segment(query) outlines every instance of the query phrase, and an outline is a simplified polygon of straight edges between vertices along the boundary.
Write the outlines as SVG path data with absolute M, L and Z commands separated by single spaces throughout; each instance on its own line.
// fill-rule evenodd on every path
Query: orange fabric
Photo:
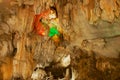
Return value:
M 33 23 L 33 26 L 36 33 L 43 36 L 44 34 L 45 36 L 45 30 L 43 25 L 40 21 L 40 19 L 45 18 L 47 18 L 50 13 L 50 9 L 49 9 L 47 10 L 46 10 L 41 13 L 37 15 L 35 15 Z
M 36 30 L 38 34 L 43 36 L 44 34 L 45 36 L 45 30 L 43 25 L 41 25 L 43 24 L 39 22 L 36 28 Z

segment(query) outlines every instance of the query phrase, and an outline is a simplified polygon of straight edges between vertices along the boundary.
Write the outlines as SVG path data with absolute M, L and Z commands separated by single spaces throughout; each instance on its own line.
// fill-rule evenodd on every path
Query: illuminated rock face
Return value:
M 119 58 L 120 48 L 120 42 L 119 44 L 120 36 L 119 38 L 120 32 L 120 15 L 119 17 L 120 11 L 120 0 L 0 0 L 0 80 L 23 79 L 27 80 L 40 78 L 50 78 L 51 80 L 61 78 L 59 79 L 74 80 L 109 80 L 107 79 L 115 80 L 119 80 L 120 76 L 119 72 L 120 68 Z M 59 44 L 54 43 L 49 37 L 48 35 L 40 36 L 35 33 L 33 29 L 33 23 L 34 15 L 40 13 L 45 10 L 51 6 L 56 8 L 60 25 L 63 29 L 63 33 L 61 41 Z M 39 64 L 41 69 L 35 70 L 37 64 Z M 46 30 L 47 33 L 50 30 Z M 72 72 L 70 75 L 70 71 Z
M 115 15 L 113 14 L 117 11 L 117 7 L 116 0 L 109 0 L 109 4 L 108 5 L 108 0 L 101 0 L 100 2 L 100 6 L 103 11 L 102 10 L 102 15 L 101 15 L 103 20 L 106 20 L 112 22 L 114 19 Z M 106 6 L 106 4 L 107 4 L 107 5 Z

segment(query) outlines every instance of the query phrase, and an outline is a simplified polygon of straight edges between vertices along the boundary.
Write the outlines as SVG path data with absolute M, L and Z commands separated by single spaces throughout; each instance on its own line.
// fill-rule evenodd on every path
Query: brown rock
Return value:
M 100 7 L 102 10 L 101 18 L 104 20 L 111 22 L 114 20 L 114 10 L 115 12 L 117 8 L 116 4 L 116 0 L 100 0 Z M 108 3 L 109 1 L 109 5 Z
M 120 49 L 120 42 L 119 44 L 120 36 L 119 38 L 120 33 L 120 29 L 119 25 L 120 21 L 119 18 L 120 0 L 0 0 L 0 14 L 0 71 L 0 80 L 23 79 L 30 80 L 33 72 L 34 74 L 35 65 L 40 64 L 42 69 L 38 70 L 38 74 L 43 78 L 47 74 L 48 77 L 52 76 L 51 80 L 56 79 L 64 79 L 65 75 L 65 70 L 67 73 L 66 76 L 68 80 L 72 77 L 72 79 L 81 80 L 109 80 L 107 79 L 115 80 L 119 79 L 120 74 L 118 74 L 120 69 L 119 57 Z M 48 35 L 42 36 L 37 35 L 33 30 L 33 26 L 32 26 L 34 15 L 39 13 L 50 7 L 48 6 L 53 6 L 56 10 L 58 14 L 58 18 L 60 23 L 60 25 L 63 29 L 63 35 L 61 35 L 61 40 L 60 44 L 56 45 L 54 43 Z M 82 41 L 84 43 L 81 45 Z M 48 29 L 46 32 L 50 30 Z M 72 71 L 70 70 L 72 67 Z M 67 67 L 67 71 L 66 70 Z

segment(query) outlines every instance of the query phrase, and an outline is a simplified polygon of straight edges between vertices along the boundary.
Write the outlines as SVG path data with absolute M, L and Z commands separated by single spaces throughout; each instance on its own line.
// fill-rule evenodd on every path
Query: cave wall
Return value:
M 117 71 L 118 70 L 120 69 L 119 55 L 120 51 L 120 42 L 119 44 L 120 36 L 119 38 L 120 32 L 120 15 L 119 17 L 120 11 L 120 0 L 48 0 L 0 0 L 0 67 L 0 75 L 1 73 L 0 79 L 6 80 L 10 80 L 12 78 L 17 78 L 21 77 L 26 80 L 31 78 L 31 75 L 36 65 L 36 64 L 40 64 L 44 67 L 49 66 L 51 62 L 60 58 L 57 56 L 61 56 L 64 54 L 69 55 L 67 54 L 74 55 L 70 58 L 74 61 L 70 63 L 72 67 L 77 71 L 79 76 L 76 77 L 77 80 L 84 80 L 82 79 L 91 80 L 107 80 L 107 78 L 111 79 L 112 80 L 117 80 L 120 76 Z M 60 25 L 63 29 L 63 40 L 57 47 L 51 39 L 50 41 L 48 35 L 42 36 L 37 35 L 33 31 L 33 25 L 32 25 L 35 13 L 36 14 L 38 14 L 45 10 L 49 8 L 49 6 L 54 6 L 57 10 Z M 83 50 L 84 51 L 79 51 L 79 50 Z M 96 77 L 94 76 L 96 73 Z M 95 56 L 92 55 L 95 54 Z M 99 75 L 102 74 L 104 75 Z

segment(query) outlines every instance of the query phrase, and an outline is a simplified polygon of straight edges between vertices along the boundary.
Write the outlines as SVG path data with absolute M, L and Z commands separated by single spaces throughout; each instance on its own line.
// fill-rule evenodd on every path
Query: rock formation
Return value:
M 120 36 L 120 0 L 0 0 L 0 75 L 0 80 L 38 80 L 120 80 L 120 75 L 119 73 L 120 69 L 120 42 L 119 44 Z M 34 32 L 33 23 L 35 14 L 39 14 L 44 11 L 51 7 L 55 8 L 58 16 L 59 21 L 59 25 L 62 27 L 63 31 L 61 38 L 61 40 L 57 45 L 48 35 L 42 36 L 39 35 Z

